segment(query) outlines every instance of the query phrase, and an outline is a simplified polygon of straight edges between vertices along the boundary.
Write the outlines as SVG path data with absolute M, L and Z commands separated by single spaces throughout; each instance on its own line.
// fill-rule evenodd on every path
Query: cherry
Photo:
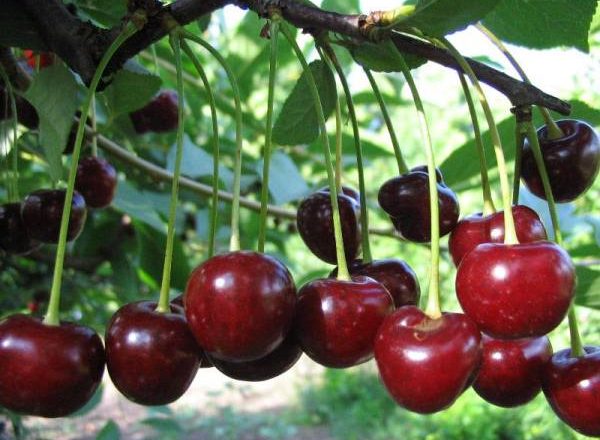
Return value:
M 387 290 L 378 282 L 370 278 L 362 276 L 354 276 L 351 281 L 332 279 L 317 279 L 306 284 L 300 289 L 294 326 L 294 332 L 303 351 L 317 363 L 331 368 L 345 368 L 365 362 L 373 357 L 373 344 L 376 333 L 383 320 L 393 309 L 393 299 Z
M 596 437 L 600 435 L 600 347 L 586 346 L 584 350 L 584 355 L 580 357 L 571 357 L 571 349 L 565 349 L 555 353 L 551 360 L 546 366 L 542 378 L 542 388 L 547 399 L 557 416 L 575 430 L 587 436 Z
M 474 390 L 485 400 L 495 405 L 503 407 L 515 407 L 531 401 L 541 390 L 541 375 L 544 368 L 552 356 L 552 349 L 548 336 L 511 340 L 495 339 L 483 334 L 483 360 L 476 379 L 473 385 Z
M 428 175 L 427 171 L 421 171 L 422 167 L 418 167 L 405 174 L 391 179 L 381 186 L 378 195 L 378 200 L 381 207 L 391 218 L 393 224 L 402 237 L 410 241 L 419 242 L 429 242 L 431 237 L 430 224 L 430 212 Z M 459 204 L 455 193 L 443 183 L 440 172 L 436 169 L 440 216 L 440 237 L 448 234 L 456 225 L 459 215 Z
M 557 139 L 549 139 L 546 125 L 541 127 L 537 132 L 553 195 L 556 202 L 564 203 L 569 202 L 577 198 L 591 187 L 600 169 L 600 138 L 597 132 L 588 124 L 582 121 L 569 119 L 556 122 L 565 135 Z M 526 186 L 531 192 L 542 199 L 546 198 L 531 146 L 526 140 L 523 149 L 521 176 Z
M 267 255 L 248 251 L 238 251 L 212 257 L 194 270 L 187 283 L 184 300 L 186 317 L 191 330 L 201 347 L 213 358 L 234 362 L 251 361 L 266 356 L 280 345 L 291 327 L 296 301 L 296 289 L 291 275 L 285 266 L 274 258 Z
M 575 270 L 569 256 L 562 248 L 551 242 L 542 241 L 534 243 L 511 245 L 492 243 L 480 244 L 465 256 L 458 268 L 456 280 L 456 290 L 459 302 L 467 315 L 474 320 L 481 330 L 491 336 L 502 339 L 514 339 L 543 335 L 548 333 L 560 323 L 566 314 L 574 295 L 575 279 Z
M 94 393 L 101 381 L 104 369 L 105 356 L 101 338 L 90 328 L 65 321 L 57 326 L 44 325 L 40 319 L 23 315 L 13 315 L 0 321 L 0 405 L 18 413 L 46 417 L 62 417 L 71 414 L 87 403 Z
M 60 226 L 66 192 L 65 190 L 58 190 L 44 189 L 32 192 L 25 199 L 22 204 L 21 214 L 23 221 L 28 233 L 31 238 L 45 243 L 58 243 Z M 74 192 L 72 202 L 67 238 L 67 241 L 71 241 L 78 237 L 82 230 L 86 219 L 87 213 L 85 200 L 78 192 Z
M 142 301 L 128 304 L 120 308 L 112 318 L 107 327 L 105 340 L 106 344 L 107 369 L 114 384 L 121 393 L 134 402 L 145 405 L 164 405 L 177 400 L 188 388 L 198 370 L 200 350 L 186 323 L 183 308 L 171 304 L 171 312 L 163 313 L 156 311 L 156 302 Z
M 449 250 L 455 265 L 458 266 L 466 254 L 482 243 L 504 243 L 504 215 L 503 210 L 486 216 L 480 213 L 468 216 L 459 221 L 451 233 L 449 240 Z M 528 243 L 547 239 L 545 228 L 537 213 L 525 205 L 517 205 L 512 207 L 513 216 L 518 239 L 520 243 Z
M 32 69 L 35 69 L 37 62 L 36 58 L 39 54 L 39 65 L 40 69 L 50 66 L 54 63 L 54 54 L 47 52 L 41 52 L 37 53 L 32 50 L 27 49 L 22 52 L 28 64 Z
M 329 190 L 319 190 L 306 198 L 302 201 L 297 211 L 297 228 L 304 242 L 314 255 L 326 262 L 336 265 L 337 261 L 333 223 L 333 215 Z M 361 243 L 360 210 L 360 206 L 358 202 L 344 191 L 344 194 L 338 194 L 338 200 L 346 260 L 353 260 L 358 254 Z
M 109 162 L 102 158 L 90 156 L 82 159 L 79 163 L 76 177 L 75 188 L 84 198 L 87 205 L 92 208 L 103 208 L 107 206 L 111 203 L 115 193 L 117 182 L 117 174 L 115 169 Z
M 203 350 L 199 348 L 199 368 L 208 368 L 213 367 L 212 360 L 205 354 Z M 179 307 L 184 310 L 184 295 L 180 294 L 172 300 L 170 302 L 171 304 Z M 185 314 L 184 317 L 185 319 Z
M 12 254 L 26 254 L 38 248 L 41 244 L 31 239 L 28 234 L 21 217 L 21 203 L 7 203 L 0 206 L 0 248 L 6 252 Z
M 18 94 L 15 94 L 15 104 L 17 112 L 17 121 L 29 129 L 36 129 L 39 124 L 39 118 L 37 112 L 30 102 Z M 4 85 L 0 84 L 0 120 L 4 120 L 13 117 L 12 108 L 9 95 Z
M 167 132 L 177 129 L 178 123 L 178 112 L 179 100 L 176 90 L 163 90 L 142 108 L 130 113 L 130 118 L 133 124 L 135 131 L 139 134 L 150 132 Z
M 253 361 L 241 362 L 228 362 L 213 358 L 211 360 L 215 367 L 224 374 L 229 377 L 239 380 L 252 382 L 269 380 L 282 374 L 295 365 L 302 355 L 302 351 L 299 346 L 294 337 L 290 334 L 284 340 L 280 346 L 266 356 Z
M 392 297 L 396 308 L 406 305 L 418 305 L 420 297 L 420 287 L 416 275 L 410 266 L 405 262 L 399 259 L 389 258 L 390 259 L 374 260 L 369 263 L 365 263 L 360 259 L 352 261 L 349 266 L 349 270 L 352 275 L 361 275 L 371 278 L 380 283 L 388 290 Z M 331 272 L 330 277 L 337 277 L 337 268 Z
M 427 414 L 442 410 L 450 406 L 470 384 L 475 376 L 481 360 L 481 335 L 475 324 L 465 315 L 456 313 L 446 313 L 437 319 L 432 319 L 415 306 L 406 306 L 398 309 L 385 319 L 378 332 L 375 341 L 375 357 L 381 378 L 388 391 L 399 405 L 411 411 Z

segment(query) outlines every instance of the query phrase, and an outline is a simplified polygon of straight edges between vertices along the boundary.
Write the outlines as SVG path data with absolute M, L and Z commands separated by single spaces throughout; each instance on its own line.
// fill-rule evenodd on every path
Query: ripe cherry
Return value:
M 291 275 L 285 266 L 274 258 L 267 255 L 248 251 L 238 251 L 212 257 L 194 270 L 187 283 L 184 300 L 186 317 L 191 330 L 201 347 L 213 358 L 234 362 L 251 361 L 266 356 L 279 346 L 291 327 L 296 301 L 296 289 Z
M 555 328 L 565 316 L 574 295 L 575 279 L 575 271 L 569 255 L 556 244 L 545 241 L 532 243 L 511 245 L 492 243 L 486 243 L 479 245 L 465 256 L 458 268 L 456 280 L 456 290 L 459 301 L 466 314 L 478 325 L 481 330 L 491 336 L 502 339 L 513 339 L 545 335 Z
M 87 205 L 92 208 L 103 208 L 109 205 L 113 201 L 117 183 L 117 174 L 115 169 L 109 162 L 102 158 L 90 156 L 82 159 L 79 163 L 76 177 L 75 188 L 84 198 Z
M 40 319 L 23 315 L 14 315 L 0 321 L 0 405 L 17 413 L 46 417 L 64 417 L 76 411 L 87 403 L 99 385 L 104 371 L 105 353 L 100 337 L 90 328 L 72 323 L 64 322 L 56 326 L 44 325 Z
M 41 244 L 31 239 L 23 222 L 21 216 L 21 203 L 7 203 L 0 206 L 0 248 L 8 253 L 20 255 L 29 253 L 39 247 Z
M 28 233 L 31 238 L 45 243 L 58 243 L 60 226 L 66 192 L 65 190 L 55 190 L 45 189 L 35 191 L 29 194 L 22 203 L 21 213 L 23 221 Z M 82 230 L 86 219 L 87 213 L 85 200 L 76 190 L 73 195 L 69 224 L 67 236 L 67 241 L 71 241 L 78 237 Z
M 213 363 L 199 346 L 199 368 L 208 368 L 213 367 Z M 180 294 L 172 300 L 170 302 L 171 304 L 179 307 L 184 311 L 184 295 Z M 185 313 L 184 316 L 185 319 Z
M 379 283 L 372 279 L 362 276 L 357 276 L 348 281 L 328 278 L 313 280 L 302 287 L 299 292 L 296 316 L 294 322 L 294 332 L 304 352 L 316 362 L 327 367 L 344 368 L 360 364 L 372 358 L 375 335 L 384 318 L 393 310 L 393 299 L 387 290 Z
M 178 113 L 179 99 L 176 91 L 172 90 L 163 90 L 142 108 L 130 113 L 130 118 L 133 124 L 135 131 L 139 134 L 150 132 L 161 133 L 176 130 L 178 125 Z
M 36 52 L 32 50 L 27 49 L 22 52 L 28 64 L 32 69 L 36 69 L 37 59 L 39 55 L 39 65 L 40 69 L 50 66 L 54 63 L 54 54 L 47 52 Z
M 15 103 L 17 114 L 17 121 L 29 129 L 36 129 L 39 124 L 39 118 L 37 112 L 30 102 L 25 99 L 21 95 L 15 94 Z M 4 85 L 0 85 L 0 121 L 11 118 L 13 114 L 9 94 Z
M 297 212 L 297 228 L 305 244 L 317 257 L 331 264 L 336 264 L 337 260 L 333 224 L 333 216 L 329 190 L 319 190 L 302 201 Z M 360 206 L 358 202 L 344 191 L 344 194 L 338 194 L 338 200 L 346 260 L 351 261 L 356 257 L 359 251 L 361 243 L 360 210 Z
M 107 368 L 112 381 L 119 391 L 132 401 L 145 405 L 163 405 L 173 402 L 185 393 L 194 378 L 198 368 L 201 351 L 187 325 L 183 309 L 173 304 L 170 311 L 163 313 L 156 311 L 156 303 L 148 300 L 124 305 L 115 314 L 107 326 L 106 335 L 106 346 Z
M 481 213 L 468 216 L 460 220 L 449 236 L 449 250 L 455 265 L 458 266 L 466 254 L 482 243 L 504 243 L 504 215 L 503 210 L 484 217 Z M 546 231 L 537 213 L 528 207 L 523 205 L 512 206 L 513 216 L 518 239 L 520 243 L 528 243 L 547 239 Z
M 386 318 L 379 330 L 375 342 L 375 357 L 381 378 L 388 391 L 399 405 L 411 411 L 427 414 L 442 410 L 450 406 L 470 384 L 476 375 L 482 357 L 481 342 L 481 335 L 475 324 L 465 315 L 456 313 L 447 313 L 436 319 L 432 319 L 415 306 L 406 306 L 398 309 Z
M 483 334 L 483 360 L 476 379 L 473 385 L 474 390 L 485 400 L 495 405 L 503 407 L 513 407 L 525 404 L 533 399 L 541 390 L 541 374 L 552 356 L 552 349 L 548 336 L 511 340 L 495 339 Z
M 571 349 L 566 349 L 555 353 L 551 360 L 547 365 L 542 376 L 542 388 L 547 399 L 557 416 L 575 430 L 587 436 L 594 437 L 600 436 L 600 347 L 584 347 L 585 355 L 578 357 L 571 357 Z

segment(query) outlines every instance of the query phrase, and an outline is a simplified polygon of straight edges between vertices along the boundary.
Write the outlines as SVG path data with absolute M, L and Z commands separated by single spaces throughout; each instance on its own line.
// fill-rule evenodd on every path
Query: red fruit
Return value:
M 117 183 L 117 174 L 115 169 L 109 162 L 102 158 L 90 156 L 82 159 L 79 163 L 76 177 L 75 188 L 84 198 L 88 206 L 92 208 L 103 208 L 109 205 L 113 201 Z
M 164 90 L 154 97 L 150 102 L 140 109 L 130 113 L 130 118 L 133 124 L 135 131 L 139 134 L 150 132 L 161 133 L 176 130 L 178 126 L 178 108 L 179 104 L 177 92 L 173 90 Z
M 21 203 L 7 203 L 0 206 L 0 248 L 7 253 L 21 255 L 26 254 L 38 248 L 41 244 L 30 238 L 26 228 L 21 217 Z
M 481 335 L 475 324 L 466 315 L 455 313 L 447 313 L 436 319 L 432 319 L 415 306 L 406 306 L 400 308 L 386 318 L 379 330 L 375 342 L 375 357 L 381 378 L 388 391 L 399 405 L 411 411 L 427 414 L 442 410 L 450 406 L 470 384 L 477 372 L 482 357 L 481 342 Z
M 544 368 L 552 356 L 552 349 L 548 336 L 513 340 L 502 340 L 483 335 L 483 360 L 476 379 L 473 385 L 474 390 L 485 400 L 495 405 L 503 407 L 513 407 L 525 404 L 533 399 L 541 391 L 541 376 Z
M 37 53 L 32 50 L 27 49 L 23 51 L 23 53 L 28 65 L 33 69 L 37 68 L 36 67 L 37 61 L 37 57 L 39 54 L 39 65 L 40 69 L 50 66 L 54 63 L 54 55 L 49 52 L 41 52 Z
M 97 389 L 103 375 L 105 358 L 104 349 L 100 337 L 90 328 L 66 322 L 53 326 L 43 324 L 40 319 L 23 315 L 14 315 L 0 321 L 0 405 L 12 411 L 24 414 L 46 417 L 64 417 L 76 411 L 87 403 Z
M 213 367 L 213 363 L 199 346 L 199 368 L 208 368 Z M 179 307 L 184 311 L 184 296 L 182 293 L 169 302 L 172 304 Z M 185 314 L 184 317 L 185 319 Z
M 238 251 L 212 257 L 194 270 L 187 283 L 184 300 L 186 317 L 191 330 L 201 347 L 213 358 L 234 362 L 251 361 L 266 356 L 280 345 L 291 327 L 296 301 L 296 289 L 291 275 L 285 266 L 274 258 L 267 255 L 248 251 Z
M 300 289 L 294 326 L 294 332 L 304 352 L 316 362 L 327 367 L 344 368 L 360 364 L 372 358 L 375 335 L 384 318 L 393 310 L 393 301 L 388 291 L 379 283 L 367 277 L 358 276 L 349 281 L 334 279 L 317 279 L 306 284 Z
M 482 243 L 504 243 L 504 212 L 500 211 L 484 217 L 481 213 L 475 214 L 461 219 L 451 233 L 449 240 L 449 249 L 455 265 L 458 266 L 466 254 Z M 517 205 L 512 207 L 513 216 L 518 239 L 520 243 L 528 243 L 547 239 L 545 228 L 536 212 L 524 205 Z
M 569 255 L 561 248 L 553 243 L 543 241 L 534 243 L 511 245 L 492 243 L 481 244 L 465 256 L 458 268 L 456 282 L 456 290 L 459 301 L 464 311 L 479 327 L 481 331 L 499 339 L 514 339 L 545 335 L 555 328 L 564 318 L 574 295 L 575 279 L 575 271 Z
M 156 312 L 156 302 L 142 301 L 123 306 L 113 316 L 106 329 L 106 346 L 107 368 L 112 381 L 118 390 L 129 399 L 142 405 L 165 405 L 178 399 L 189 387 L 198 369 L 200 350 L 186 323 L 183 309 L 173 304 L 169 313 Z
M 585 435 L 592 437 L 600 436 L 600 347 L 591 347 L 584 347 L 585 354 L 580 357 L 571 357 L 571 351 L 567 349 L 557 352 L 546 366 L 542 379 L 542 388 L 547 399 L 557 416 L 575 430 Z
M 30 102 L 18 94 L 15 94 L 15 103 L 17 114 L 17 121 L 29 129 L 36 129 L 39 124 L 39 118 L 37 112 Z M 0 121 L 8 119 L 13 116 L 12 107 L 9 94 L 4 85 L 0 85 Z

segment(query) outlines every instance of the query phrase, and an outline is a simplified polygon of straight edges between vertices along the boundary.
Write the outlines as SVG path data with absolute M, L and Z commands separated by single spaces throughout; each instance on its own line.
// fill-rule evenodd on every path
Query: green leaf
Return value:
M 107 421 L 101 430 L 96 437 L 96 440 L 120 440 L 121 436 L 119 427 L 112 419 Z
M 269 191 L 273 200 L 276 205 L 284 204 L 301 198 L 305 196 L 309 193 L 309 188 L 292 159 L 283 152 L 277 151 L 272 154 L 269 181 Z M 257 173 L 262 177 L 263 159 L 257 162 Z
M 43 148 L 45 158 L 48 163 L 51 177 L 55 182 L 62 178 L 62 152 L 66 144 L 68 135 L 73 122 L 73 118 L 78 106 L 78 86 L 72 73 L 61 63 L 57 63 L 40 71 L 35 77 L 25 96 L 36 109 L 39 116 L 39 141 Z
M 157 211 L 153 200 L 146 192 L 138 190 L 126 181 L 119 183 L 118 189 L 112 204 L 114 208 L 160 231 L 166 231 L 165 223 Z
M 212 16 L 213 15 L 209 13 L 202 16 L 198 19 L 197 18 L 196 23 L 200 32 L 203 32 L 207 30 L 211 20 Z
M 80 15 L 95 22 L 97 24 L 106 27 L 116 26 L 127 13 L 127 2 L 120 0 L 75 0 L 75 4 Z
M 103 94 L 111 111 L 115 116 L 121 114 L 130 112 L 139 109 L 149 102 L 152 97 L 159 91 L 162 82 L 160 77 L 152 74 L 139 64 L 130 60 L 125 65 L 115 76 L 113 82 L 106 89 Z
M 183 431 L 183 429 L 179 423 L 172 418 L 156 417 L 144 419 L 141 423 L 150 427 L 157 431 L 162 439 L 175 439 L 180 438 Z
M 379 72 L 397 72 L 401 71 L 401 67 L 399 63 L 398 51 L 391 40 L 387 40 L 378 44 L 367 42 L 362 43 L 351 49 L 352 56 L 357 63 L 371 70 Z M 414 55 L 404 54 L 404 59 L 411 69 L 419 66 L 425 64 L 427 60 L 423 58 Z
M 597 0 L 527 0 L 502 0 L 496 9 L 485 17 L 484 24 L 500 38 L 506 42 L 537 49 L 542 49 L 560 46 L 567 46 L 574 47 L 585 52 L 589 51 L 588 33 L 597 5 Z
M 596 268 L 597 269 L 583 266 L 576 267 L 577 281 L 575 302 L 579 305 L 596 309 L 600 309 L 600 269 Z
M 333 11 L 346 14 L 357 13 L 360 11 L 360 2 L 357 0 L 322 0 L 321 8 L 328 11 Z
M 308 84 L 307 75 L 303 72 L 291 93 L 286 100 L 278 116 L 273 128 L 273 142 L 282 145 L 292 145 L 310 143 L 319 136 L 319 125 L 312 95 Z M 320 60 L 316 60 L 309 65 L 318 89 L 325 119 L 335 110 L 336 91 L 335 79 L 330 69 Z

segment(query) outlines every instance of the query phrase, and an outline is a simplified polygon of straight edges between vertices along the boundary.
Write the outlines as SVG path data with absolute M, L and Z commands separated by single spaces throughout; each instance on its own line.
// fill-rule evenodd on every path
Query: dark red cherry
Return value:
M 546 366 L 542 378 L 542 388 L 547 399 L 557 416 L 573 429 L 587 436 L 594 437 L 600 436 L 600 347 L 594 346 L 584 346 L 585 355 L 578 357 L 571 357 L 571 349 L 565 349 L 555 353 L 551 360 Z
M 25 99 L 21 95 L 15 94 L 15 104 L 17 112 L 17 121 L 29 129 L 36 129 L 39 124 L 39 118 L 37 112 L 30 102 Z M 0 120 L 10 119 L 13 116 L 12 107 L 9 94 L 4 85 L 0 85 Z
M 213 363 L 199 346 L 199 368 L 208 368 L 213 367 Z M 169 302 L 173 305 L 180 307 L 184 310 L 184 295 L 180 294 Z
M 15 412 L 30 415 L 46 417 L 64 417 L 76 411 L 88 402 L 100 384 L 104 369 L 105 355 L 101 339 L 91 328 L 66 322 L 53 326 L 43 324 L 40 319 L 23 315 L 14 315 L 0 321 L 0 405 Z
M 76 177 L 75 188 L 85 199 L 87 206 L 94 208 L 103 208 L 109 205 L 113 201 L 117 183 L 117 174 L 115 169 L 109 162 L 102 158 L 90 156 L 82 159 L 79 163 Z
M 459 221 L 451 233 L 449 239 L 449 250 L 455 265 L 458 266 L 466 254 L 482 243 L 504 243 L 504 213 L 501 211 L 485 216 L 480 213 L 468 216 Z M 520 243 L 528 243 L 547 239 L 546 230 L 537 213 L 527 206 L 521 205 L 512 206 L 513 216 L 518 239 Z
M 428 174 L 428 169 L 427 165 L 420 165 L 410 169 L 410 172 L 414 172 L 416 171 L 423 172 L 427 174 Z M 436 181 L 439 183 L 443 183 L 443 176 L 440 169 L 436 167 L 435 172 L 436 170 Z
M 44 189 L 35 191 L 29 194 L 22 203 L 22 208 L 21 213 L 23 221 L 28 233 L 31 238 L 45 243 L 58 243 L 60 226 L 66 191 L 61 189 L 57 190 Z M 87 215 L 86 203 L 83 197 L 76 190 L 73 195 L 67 238 L 67 241 L 71 241 L 78 237 L 83 229 Z
M 171 304 L 171 311 L 163 313 L 156 311 L 157 302 L 141 301 L 123 306 L 113 316 L 106 329 L 106 347 L 107 369 L 116 388 L 129 399 L 142 405 L 163 405 L 173 402 L 185 393 L 198 370 L 200 350 L 186 323 L 183 308 Z
M 267 255 L 248 251 L 238 251 L 212 257 L 194 270 L 187 283 L 184 300 L 186 317 L 191 330 L 201 347 L 213 358 L 235 362 L 250 361 L 265 357 L 280 345 L 291 327 L 296 303 L 296 289 L 291 275 L 285 266 L 276 259 Z
M 447 313 L 436 319 L 432 319 L 415 306 L 406 306 L 398 309 L 386 318 L 379 330 L 375 342 L 375 357 L 381 378 L 388 391 L 399 405 L 411 411 L 427 414 L 442 410 L 450 406 L 469 385 L 476 373 L 481 360 L 481 335 L 475 324 L 465 315 L 456 313 Z
M 569 119 L 556 122 L 565 135 L 557 139 L 549 139 L 547 127 L 543 126 L 537 130 L 537 134 L 548 174 L 553 195 L 556 202 L 564 203 L 574 200 L 590 188 L 594 182 L 600 168 L 600 137 L 593 127 L 582 121 Z M 545 199 L 544 191 L 533 153 L 528 141 L 526 141 L 523 148 L 523 152 L 521 174 L 523 181 L 529 190 L 538 197 Z
M 290 334 L 284 340 L 280 346 L 266 356 L 253 361 L 241 362 L 228 362 L 213 358 L 211 360 L 215 367 L 225 375 L 237 380 L 254 382 L 268 380 L 283 374 L 295 365 L 302 355 L 302 351 L 292 334 Z
M 0 206 L 0 248 L 6 252 L 12 254 L 26 254 L 38 248 L 41 244 L 30 238 L 21 217 L 21 203 L 7 203 Z
M 342 192 L 347 196 L 353 199 L 358 203 L 360 203 L 360 193 L 356 190 L 350 187 L 346 186 L 342 186 Z M 316 192 L 324 191 L 328 193 L 329 193 L 329 187 L 326 186 L 321 188 Z
M 541 377 L 543 370 L 552 356 L 552 349 L 548 336 L 511 340 L 495 339 L 483 334 L 483 360 L 476 379 L 473 385 L 474 390 L 485 400 L 495 405 L 503 407 L 513 407 L 525 404 L 533 399 L 541 390 Z
M 140 109 L 130 113 L 130 118 L 133 124 L 135 131 L 139 134 L 150 132 L 161 133 L 176 130 L 178 125 L 178 113 L 179 99 L 176 91 L 172 90 L 163 90 L 148 103 Z
M 297 210 L 297 228 L 304 242 L 314 255 L 326 262 L 333 264 L 337 263 L 333 223 L 333 217 L 329 191 L 318 191 L 304 199 Z M 338 200 L 346 260 L 351 261 L 356 257 L 359 251 L 361 243 L 360 210 L 360 205 L 356 200 L 344 194 L 338 194 Z
M 378 201 L 383 210 L 391 217 L 392 222 L 399 233 L 407 240 L 417 242 L 429 242 L 431 236 L 430 225 L 429 189 L 428 174 L 422 171 L 410 171 L 409 173 L 390 179 L 381 186 L 378 195 Z M 440 215 L 440 235 L 443 236 L 449 233 L 456 225 L 459 215 L 459 204 L 455 193 L 442 182 L 437 183 Z
M 479 245 L 464 257 L 457 271 L 456 288 L 458 299 L 465 313 L 478 325 L 481 330 L 491 336 L 502 339 L 514 339 L 545 335 L 555 328 L 564 318 L 574 295 L 575 279 L 575 272 L 573 264 L 567 253 L 554 243 L 542 241 L 533 243 L 512 245 L 489 243 Z
M 294 332 L 303 351 L 317 363 L 331 368 L 345 368 L 365 362 L 373 357 L 373 344 L 376 333 L 383 320 L 393 309 L 393 299 L 387 290 L 379 283 L 367 277 L 358 276 L 349 281 L 328 278 L 314 280 L 306 284 L 300 289 L 294 326 Z

